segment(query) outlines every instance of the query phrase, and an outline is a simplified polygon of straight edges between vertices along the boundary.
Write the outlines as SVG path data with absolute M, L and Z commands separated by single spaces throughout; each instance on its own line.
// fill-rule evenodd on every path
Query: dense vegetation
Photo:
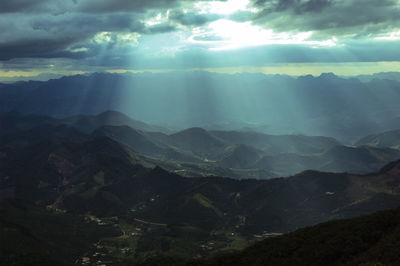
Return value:
M 203 262 L 195 263 L 188 263 L 188 265 L 228 265 L 232 266 L 237 265 L 354 265 L 400 265 L 400 209 L 378 212 L 372 215 L 364 216 L 346 220 L 332 221 L 315 226 L 297 230 L 297 231 L 278 237 L 262 241 L 240 252 L 219 256 Z
M 0 141 L 0 180 L 2 239 L 1 255 L 5 261 L 14 262 L 32 260 L 32 262 L 49 259 L 69 263 L 101 260 L 116 263 L 142 262 L 166 253 L 173 262 L 180 259 L 205 258 L 219 253 L 242 249 L 260 239 L 333 219 L 352 217 L 400 205 L 399 176 L 400 162 L 391 163 L 378 172 L 366 175 L 307 171 L 291 177 L 265 180 L 237 180 L 219 177 L 198 177 L 186 178 L 154 166 L 155 160 L 142 156 L 108 137 L 85 133 L 67 125 L 37 125 L 24 129 L 19 128 L 19 123 L 12 134 L 4 134 Z M 192 145 L 189 137 L 182 145 Z

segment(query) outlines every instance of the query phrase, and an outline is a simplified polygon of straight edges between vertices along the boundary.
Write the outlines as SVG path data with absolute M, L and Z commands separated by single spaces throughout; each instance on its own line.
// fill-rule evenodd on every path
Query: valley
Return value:
M 47 123 L 37 123 L 35 118 L 18 117 L 13 119 L 3 117 L 3 125 L 11 125 L 7 134 L 2 135 L 0 146 L 0 194 L 3 215 L 1 219 L 4 237 L 18 239 L 18 247 L 2 247 L 1 253 L 9 259 L 31 250 L 29 246 L 36 238 L 41 241 L 35 256 L 37 260 L 57 260 L 66 264 L 78 262 L 84 265 L 100 265 L 98 261 L 110 264 L 146 261 L 164 255 L 185 259 L 202 259 L 224 252 L 242 249 L 264 238 L 273 237 L 304 227 L 335 219 L 351 218 L 384 209 L 397 207 L 400 203 L 399 161 L 390 163 L 383 168 L 367 174 L 347 173 L 333 173 L 309 170 L 284 178 L 274 177 L 251 179 L 242 174 L 237 179 L 227 178 L 231 170 L 220 166 L 222 175 L 208 165 L 227 164 L 228 156 L 242 156 L 248 160 L 254 152 L 260 159 L 264 152 L 293 152 L 315 156 L 325 149 L 328 158 L 339 164 L 339 158 L 346 161 L 349 165 L 366 163 L 364 172 L 379 167 L 374 158 L 386 158 L 388 162 L 396 156 L 396 149 L 363 146 L 353 148 L 342 146 L 333 138 L 297 136 L 276 136 L 250 132 L 234 132 L 212 131 L 196 128 L 172 134 L 139 131 L 129 127 L 102 125 L 89 134 L 74 124 L 67 124 L 51 118 L 43 119 Z M 65 246 L 49 247 L 52 241 L 62 241 L 64 233 L 69 235 Z M 175 149 L 175 154 L 187 154 L 172 159 L 161 153 L 169 149 Z M 59 235 L 57 228 L 64 228 L 70 220 L 74 226 Z M 182 173 L 181 169 L 190 169 L 194 173 L 185 177 L 174 172 Z M 240 170 L 246 171 L 245 164 L 253 162 L 238 160 Z M 228 154 L 218 163 L 218 156 L 221 151 Z M 189 168 L 172 168 L 176 163 Z M 81 242 L 81 246 L 69 246 L 75 241 Z M 211 172 L 203 172 L 202 163 Z M 277 162 L 284 160 L 284 155 L 275 155 L 282 159 Z M 205 157 L 215 161 L 204 162 Z M 193 166 L 185 166 L 185 160 Z

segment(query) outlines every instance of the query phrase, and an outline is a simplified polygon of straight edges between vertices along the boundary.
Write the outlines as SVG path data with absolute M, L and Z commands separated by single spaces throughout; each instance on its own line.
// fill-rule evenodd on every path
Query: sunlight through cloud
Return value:
M 154 17 L 145 21 L 145 25 L 148 26 L 153 26 L 161 24 L 167 22 L 169 17 L 170 11 L 168 10 L 165 14 L 161 13 L 159 13 Z
M 103 32 L 96 34 L 92 40 L 94 43 L 101 44 L 112 43 L 118 46 L 129 46 L 134 47 L 138 45 L 139 43 L 139 39 L 141 35 L 137 33 L 120 33 L 106 32 Z
M 338 40 L 334 37 L 330 39 L 321 41 L 311 40 L 313 33 L 312 31 L 296 33 L 285 32 L 277 33 L 270 29 L 266 29 L 253 25 L 249 22 L 240 23 L 224 19 L 220 19 L 220 20 L 210 23 L 207 28 L 197 28 L 193 30 L 193 34 L 188 41 L 199 44 L 208 45 L 210 50 L 222 50 L 235 49 L 250 46 L 254 46 L 278 44 L 297 44 L 308 45 L 314 47 L 327 46 L 329 47 L 338 45 Z
M 378 37 L 373 38 L 376 40 L 378 40 L 393 41 L 400 40 L 400 30 L 396 31 L 394 31 Z

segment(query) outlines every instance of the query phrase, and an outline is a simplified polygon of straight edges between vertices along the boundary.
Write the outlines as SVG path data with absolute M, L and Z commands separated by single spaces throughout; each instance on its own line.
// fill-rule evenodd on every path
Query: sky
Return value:
M 349 75 L 370 74 L 379 72 L 400 71 L 400 0 L 235 0 L 205 1 L 181 0 L 1 0 L 0 9 L 0 78 L 13 78 L 42 75 L 68 75 L 98 71 L 121 72 L 163 72 L 181 70 L 202 70 L 224 73 L 251 72 L 297 75 L 333 72 L 339 75 Z

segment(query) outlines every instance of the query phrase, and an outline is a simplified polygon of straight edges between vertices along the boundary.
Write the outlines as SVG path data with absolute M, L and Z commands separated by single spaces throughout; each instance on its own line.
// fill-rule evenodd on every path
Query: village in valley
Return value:
M 266 238 L 280 236 L 282 233 L 270 232 L 265 231 L 260 234 L 249 235 L 245 237 L 236 231 L 245 224 L 246 218 L 242 216 L 238 217 L 238 223 L 232 230 L 224 229 L 211 231 L 206 238 L 198 238 L 197 241 L 192 241 L 201 230 L 188 225 L 169 225 L 145 220 L 137 218 L 133 215 L 137 210 L 142 210 L 146 207 L 146 203 L 141 203 L 131 209 L 127 217 L 121 218 L 116 216 L 99 218 L 93 215 L 88 214 L 84 216 L 84 222 L 96 225 L 100 227 L 113 227 L 121 232 L 119 236 L 102 239 L 93 244 L 90 250 L 89 250 L 80 257 L 76 259 L 75 264 L 86 265 L 116 265 L 122 261 L 143 259 L 149 256 L 163 253 L 164 252 L 173 252 L 177 254 L 180 252 L 191 252 L 193 259 L 201 259 L 217 253 L 232 250 L 238 250 L 252 243 Z M 149 199 L 149 202 L 153 202 L 157 197 Z M 63 213 L 59 209 L 58 212 Z

